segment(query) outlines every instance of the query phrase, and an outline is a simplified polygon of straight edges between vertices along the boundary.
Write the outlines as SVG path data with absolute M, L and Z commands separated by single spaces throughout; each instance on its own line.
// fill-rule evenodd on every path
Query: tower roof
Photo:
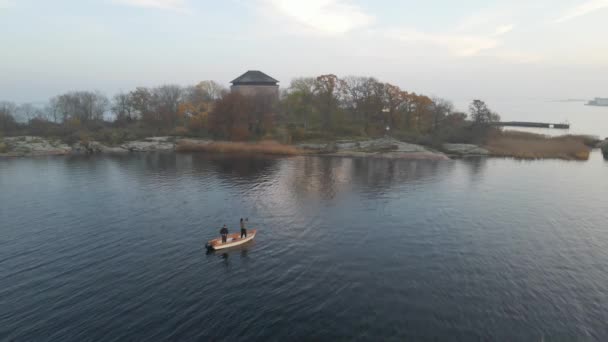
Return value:
M 279 81 L 258 70 L 249 70 L 237 78 L 230 82 L 234 85 L 241 84 L 261 84 L 276 85 Z

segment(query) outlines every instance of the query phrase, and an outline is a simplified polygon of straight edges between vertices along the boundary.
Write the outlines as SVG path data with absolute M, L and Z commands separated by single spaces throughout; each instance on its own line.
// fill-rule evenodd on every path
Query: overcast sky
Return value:
M 100 90 L 109 95 L 121 90 L 171 83 L 186 85 L 209 79 L 225 84 L 249 69 L 259 69 L 280 80 L 283 87 L 294 77 L 333 73 L 339 75 L 369 75 L 397 85 L 406 90 L 444 97 L 456 101 L 477 97 L 487 99 L 534 98 L 556 99 L 579 97 L 608 96 L 608 0 L 519 0 L 503 1 L 481 0 L 441 1 L 373 0 L 5 0 L 0 0 L 0 100 L 23 101 L 43 101 L 54 95 L 71 90 Z

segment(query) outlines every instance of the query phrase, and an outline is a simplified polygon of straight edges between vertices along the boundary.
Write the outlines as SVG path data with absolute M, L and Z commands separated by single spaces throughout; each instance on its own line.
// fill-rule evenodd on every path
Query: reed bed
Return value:
M 569 135 L 554 137 L 524 132 L 506 131 L 489 138 L 485 146 L 492 154 L 496 156 L 511 157 L 523 159 L 553 159 L 576 160 L 589 160 L 590 150 L 587 144 L 590 137 L 582 136 Z

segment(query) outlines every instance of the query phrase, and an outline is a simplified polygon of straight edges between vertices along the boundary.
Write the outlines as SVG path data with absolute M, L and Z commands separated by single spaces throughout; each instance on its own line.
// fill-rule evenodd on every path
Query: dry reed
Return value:
M 493 155 L 526 159 L 554 159 L 577 160 L 589 160 L 590 149 L 586 144 L 587 137 L 583 136 L 575 136 L 571 135 L 552 137 L 525 132 L 505 131 L 490 138 L 485 146 Z

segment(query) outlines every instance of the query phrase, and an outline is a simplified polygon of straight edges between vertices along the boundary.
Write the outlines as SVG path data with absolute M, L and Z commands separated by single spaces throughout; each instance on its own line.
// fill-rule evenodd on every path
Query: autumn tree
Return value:
M 215 103 L 214 107 L 209 116 L 209 122 L 210 128 L 217 137 L 234 140 L 244 140 L 248 139 L 250 135 L 249 128 L 249 114 L 252 110 L 251 101 L 246 97 L 238 93 L 227 93 Z
M 288 121 L 309 130 L 311 126 L 319 117 L 317 106 L 315 106 L 315 99 L 316 79 L 312 78 L 297 78 L 292 81 L 288 90 L 284 97 L 283 104 L 283 110 L 287 112 L 286 115 Z
M 316 97 L 318 106 L 322 121 L 322 127 L 327 130 L 330 130 L 333 126 L 332 118 L 334 117 L 338 108 L 339 99 L 338 98 L 338 94 L 340 90 L 340 81 L 336 75 L 329 74 L 317 77 L 314 86 L 314 90 Z
M 213 107 L 214 102 L 218 100 L 228 92 L 226 88 L 219 84 L 213 81 L 202 81 L 196 85 L 185 88 L 183 92 L 183 97 L 178 110 L 180 116 L 185 119 L 188 130 L 192 133 L 203 133 L 207 128 L 209 114 Z

